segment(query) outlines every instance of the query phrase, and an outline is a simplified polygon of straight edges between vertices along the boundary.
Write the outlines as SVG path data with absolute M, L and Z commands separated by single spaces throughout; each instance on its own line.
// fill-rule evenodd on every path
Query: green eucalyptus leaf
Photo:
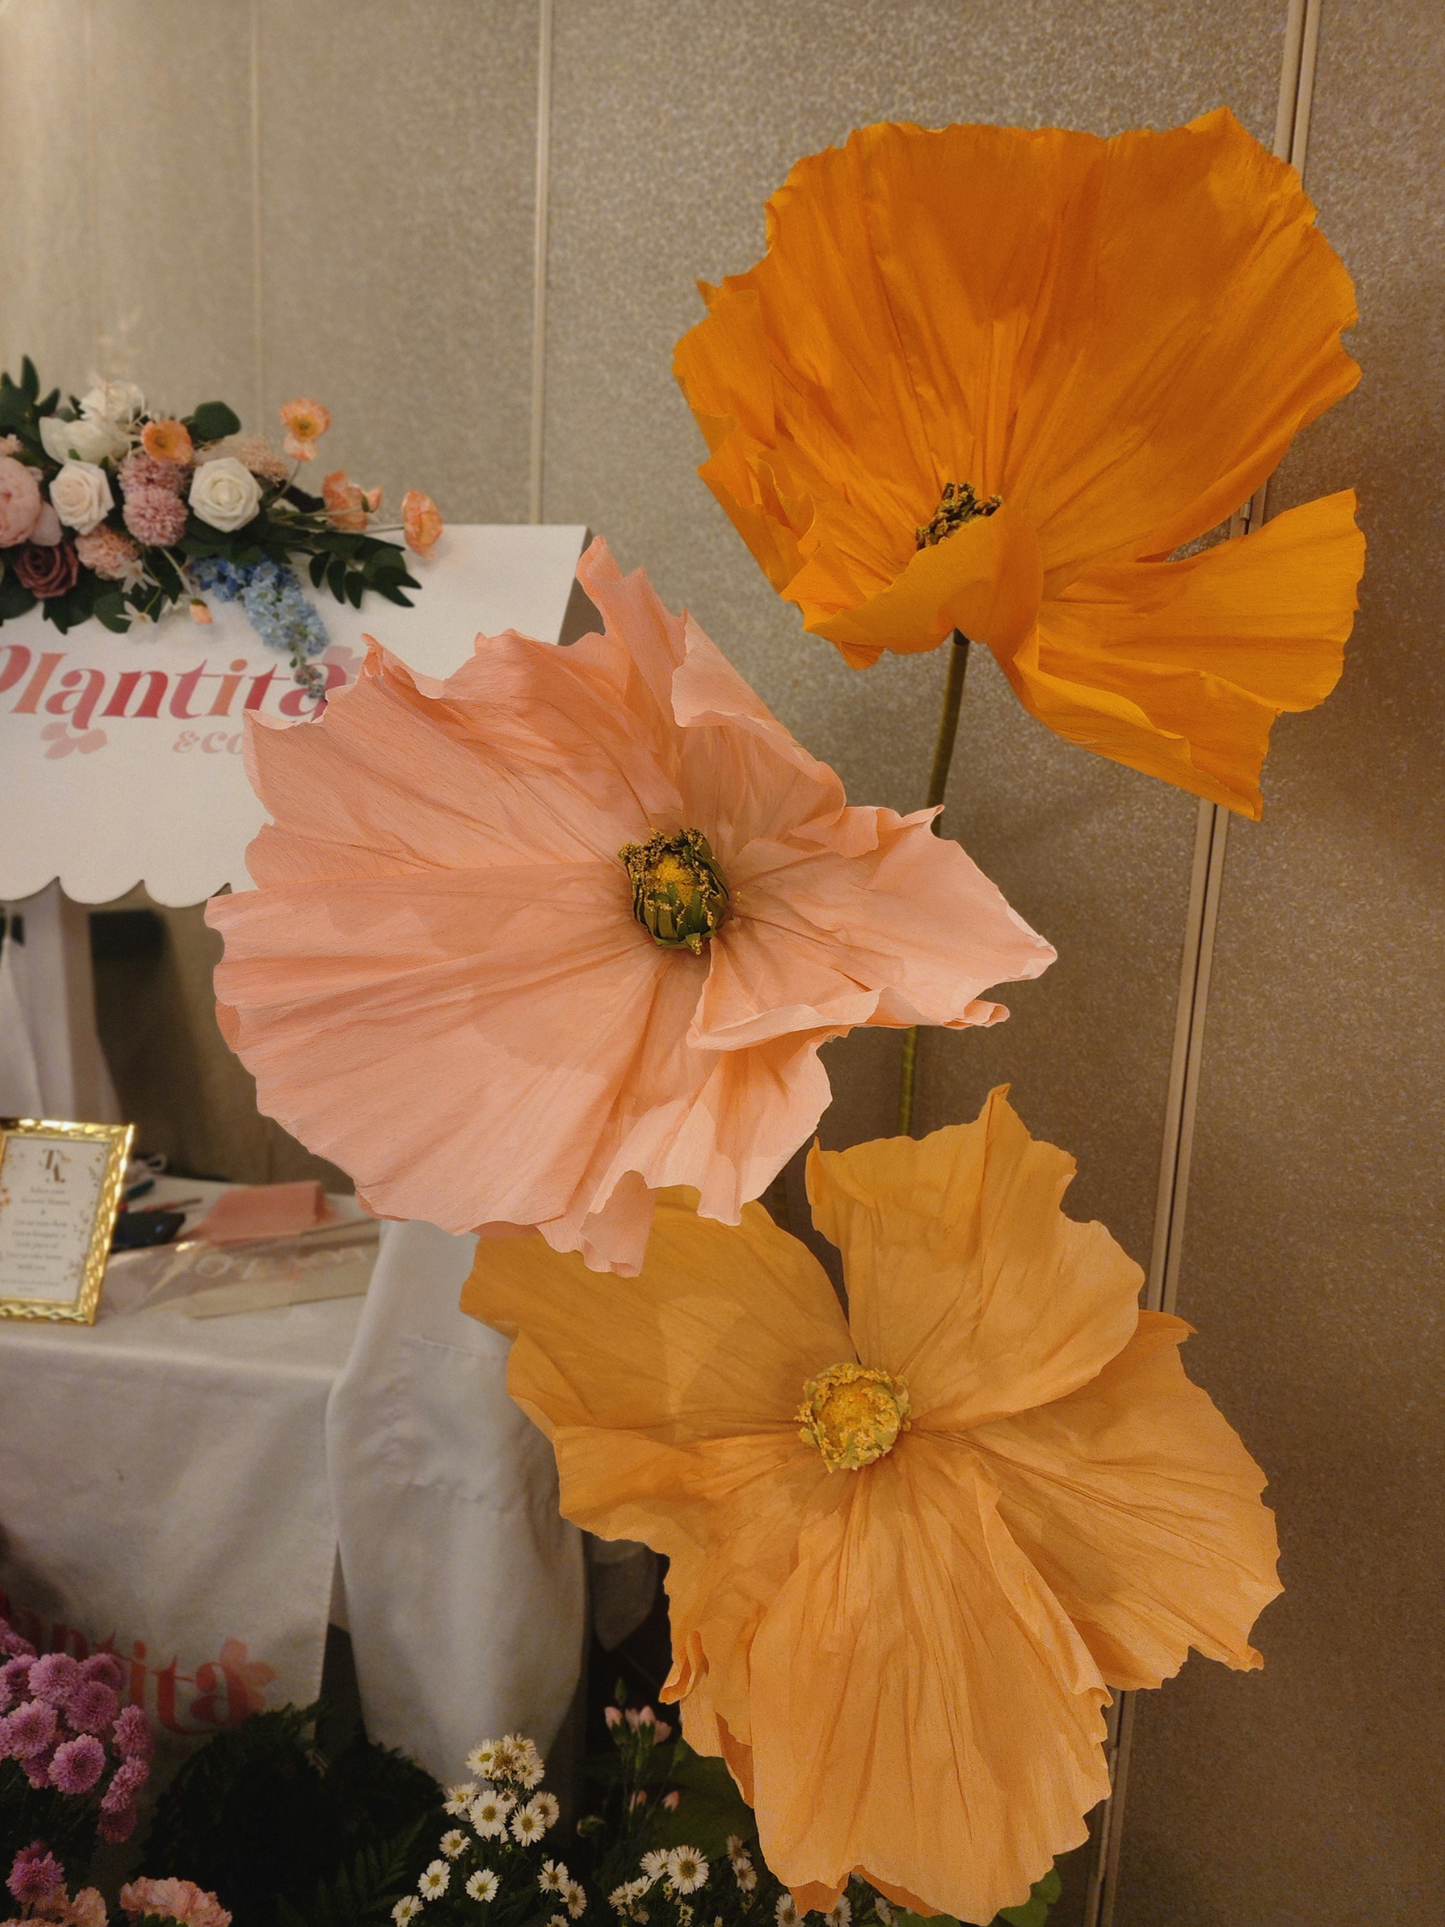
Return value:
M 311 581 L 314 587 L 320 588 L 327 569 L 328 559 L 324 552 L 319 552 L 311 556 L 309 567 L 309 572 Z

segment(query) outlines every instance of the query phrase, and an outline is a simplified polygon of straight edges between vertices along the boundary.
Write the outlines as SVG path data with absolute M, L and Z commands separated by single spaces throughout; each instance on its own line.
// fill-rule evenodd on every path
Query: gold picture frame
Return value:
M 36 1119 L 0 1119 L 0 1318 L 95 1323 L 115 1220 L 120 1207 L 135 1126 Z

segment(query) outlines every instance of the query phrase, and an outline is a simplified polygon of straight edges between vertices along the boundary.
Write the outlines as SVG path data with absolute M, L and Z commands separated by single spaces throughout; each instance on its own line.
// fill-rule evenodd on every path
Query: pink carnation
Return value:
M 103 1898 L 97 1889 L 88 1887 L 80 1890 L 70 1903 L 67 1919 L 71 1927 L 107 1927 L 107 1912 Z
M 123 514 L 126 527 L 144 547 L 171 547 L 184 532 L 187 518 L 186 506 L 175 494 L 158 487 L 140 487 L 126 498 Z
M 140 550 L 137 544 L 124 534 L 103 524 L 89 533 L 78 537 L 75 546 L 80 563 L 106 580 L 127 580 L 140 574 Z M 96 1658 L 113 1658 L 113 1655 L 97 1655 Z
M 0 1758 L 11 1758 L 23 1761 L 38 1755 L 52 1743 L 56 1732 L 56 1715 L 54 1707 L 36 1698 L 24 1704 L 0 1721 Z
M 106 1756 L 104 1748 L 98 1739 L 87 1733 L 61 1744 L 56 1750 L 50 1766 L 49 1782 L 64 1794 L 77 1795 L 89 1792 L 95 1785 L 105 1768 Z
M 79 1662 L 66 1653 L 50 1653 L 35 1661 L 31 1668 L 29 1682 L 31 1695 L 57 1708 L 64 1706 L 74 1688 L 81 1683 L 82 1677 Z
M 124 1708 L 115 1722 L 113 1737 L 115 1747 L 124 1760 L 149 1761 L 153 1754 L 154 1742 L 152 1731 L 144 1711 L 139 1706 L 131 1705 Z
M 133 1918 L 150 1914 L 176 1921 L 184 1927 L 231 1927 L 232 1915 L 220 1905 L 215 1895 L 204 1891 L 190 1881 L 173 1879 L 157 1880 L 142 1878 L 121 1887 L 120 1902 L 123 1910 Z
M 101 1734 L 113 1725 L 119 1709 L 118 1696 L 113 1688 L 101 1680 L 81 1678 L 66 1701 L 65 1712 L 69 1723 L 77 1732 L 85 1734 Z
M 188 471 L 177 463 L 157 459 L 142 450 L 136 450 L 121 464 L 118 475 L 123 496 L 129 498 L 139 490 L 155 488 L 180 496 Z

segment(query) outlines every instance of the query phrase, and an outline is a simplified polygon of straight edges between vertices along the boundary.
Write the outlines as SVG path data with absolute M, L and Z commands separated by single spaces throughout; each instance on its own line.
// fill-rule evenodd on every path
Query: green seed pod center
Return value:
M 618 854 L 631 879 L 634 916 L 660 946 L 671 948 L 686 947 L 698 955 L 727 915 L 728 889 L 705 836 L 695 829 L 686 829 L 670 838 L 655 830 L 643 844 L 625 844 Z

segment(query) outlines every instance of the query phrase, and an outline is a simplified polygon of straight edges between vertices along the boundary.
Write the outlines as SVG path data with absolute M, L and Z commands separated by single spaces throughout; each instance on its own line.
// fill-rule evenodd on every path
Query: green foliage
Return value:
M 72 1885 L 89 1861 L 95 1842 L 95 1804 L 48 1788 L 34 1789 L 18 1763 L 0 1759 L 0 1882 L 6 1877 L 16 1852 L 38 1839 L 43 1840 L 63 1866 Z M 4 1889 L 0 1886 L 0 1907 L 4 1907 Z
M 414 1881 L 427 1855 L 417 1857 L 419 1836 L 442 1824 L 440 1791 L 428 1775 L 401 1756 L 358 1740 L 329 1763 L 315 1749 L 313 1736 L 316 1708 L 291 1708 L 254 1715 L 237 1729 L 220 1734 L 192 1756 L 163 1797 L 144 1851 L 145 1872 L 189 1879 L 215 1894 L 236 1915 L 237 1927 L 275 1927 L 296 1916 L 310 1923 L 370 1920 L 378 1907 L 384 1913 Z
M 217 441 L 238 433 L 242 425 L 240 419 L 225 402 L 211 401 L 202 404 L 189 416 L 184 419 L 184 424 L 191 434 L 194 441 L 203 443 Z
M 1056 1869 L 1051 1868 L 1040 1880 L 1034 1883 L 1029 1900 L 1018 1906 L 1004 1909 L 996 1916 L 992 1927 L 1045 1927 L 1049 1912 L 1062 1893 L 1062 1881 Z M 906 1910 L 894 1908 L 893 1917 L 897 1927 L 963 1927 L 962 1923 L 947 1915 L 932 1916 L 927 1920 Z

